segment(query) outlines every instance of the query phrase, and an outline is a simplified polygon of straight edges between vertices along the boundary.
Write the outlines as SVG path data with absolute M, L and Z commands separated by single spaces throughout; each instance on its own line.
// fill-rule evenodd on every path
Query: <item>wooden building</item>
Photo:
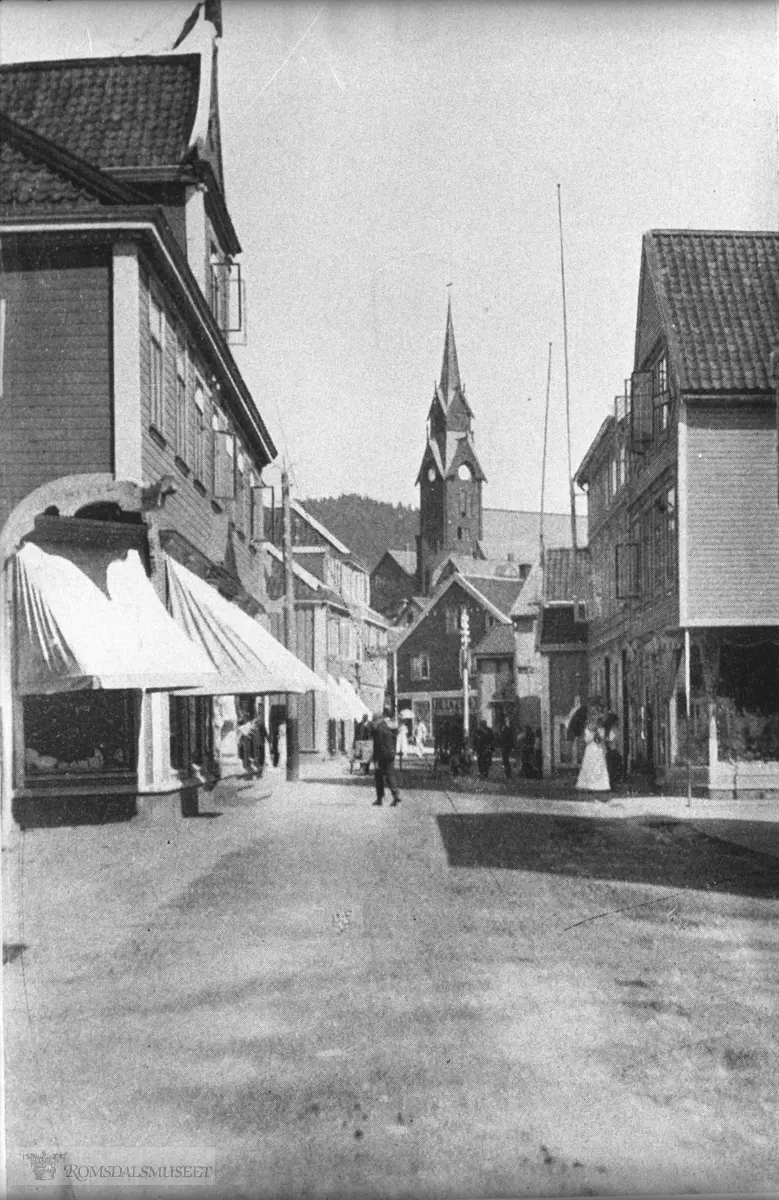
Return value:
M 769 232 L 651 231 L 643 239 L 633 375 L 579 467 L 576 480 L 588 490 L 591 585 L 588 600 L 590 689 L 621 716 L 626 763 L 665 780 L 689 778 L 716 793 L 779 789 L 779 511 L 777 507 L 776 401 L 769 368 L 779 324 L 779 234 Z
M 347 710 L 344 704 L 344 689 L 353 696 L 351 719 L 358 719 L 362 711 L 383 711 L 387 686 L 387 621 L 371 607 L 370 577 L 366 566 L 329 530 L 297 500 L 291 500 L 292 553 L 295 565 L 295 604 L 298 633 L 298 656 L 328 684 L 328 692 L 306 694 L 300 705 L 299 732 L 301 753 L 321 753 L 350 747 Z M 266 512 L 267 528 L 274 526 L 274 553 L 269 562 L 268 590 L 271 627 L 280 638 L 283 630 L 281 560 L 282 526 L 281 513 L 277 508 L 274 516 Z M 339 726 L 335 738 L 332 724 Z
M 225 200 L 220 140 L 216 40 L 212 26 L 202 21 L 176 54 L 27 63 L 0 67 L 0 320 L 3 420 L 0 430 L 0 519 L 4 596 L 12 596 L 15 558 L 28 540 L 81 562 L 136 547 L 160 599 L 166 600 L 166 562 L 170 560 L 209 583 L 246 615 L 262 618 L 265 608 L 261 473 L 277 452 L 232 354 L 231 343 L 245 334 L 244 300 L 237 257 L 241 249 Z M 35 797 L 54 781 L 59 792 L 123 788 L 136 794 L 178 789 L 196 772 L 234 769 L 236 758 L 234 698 L 213 703 L 205 694 L 170 700 L 167 690 L 141 690 L 123 698 L 104 690 L 63 691 L 54 696 L 19 695 L 13 678 L 17 623 L 4 632 L 2 679 L 4 796 Z M 89 727 L 96 752 L 87 755 L 79 729 Z M 34 755 L 58 766 L 35 768 Z

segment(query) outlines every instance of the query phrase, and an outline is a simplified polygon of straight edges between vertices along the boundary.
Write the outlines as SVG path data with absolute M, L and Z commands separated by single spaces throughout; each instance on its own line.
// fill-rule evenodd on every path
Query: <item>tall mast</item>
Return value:
M 548 427 L 552 354 L 552 343 L 550 341 L 548 351 L 548 364 L 545 409 L 543 444 L 540 506 L 539 543 L 539 557 L 542 569 L 544 565 L 544 509 Z
M 560 242 L 560 253 L 563 317 L 565 379 L 568 469 L 571 522 L 573 599 L 575 605 L 578 598 L 577 563 L 577 536 L 574 482 L 572 469 L 571 448 L 569 370 L 567 324 L 562 215 L 561 198 L 561 185 L 557 183 Z

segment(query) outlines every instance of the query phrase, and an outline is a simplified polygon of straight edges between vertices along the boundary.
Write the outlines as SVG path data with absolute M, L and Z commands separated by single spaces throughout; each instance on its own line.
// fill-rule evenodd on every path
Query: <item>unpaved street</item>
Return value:
M 641 815 L 633 808 L 439 790 L 410 790 L 400 809 L 373 809 L 367 782 L 312 765 L 299 785 L 224 789 L 210 798 L 219 818 L 30 831 L 24 837 L 21 871 L 24 953 L 6 968 L 6 1039 L 10 1168 L 20 1146 L 188 1146 L 214 1150 L 220 1196 L 477 1196 L 769 1190 L 777 1186 L 779 859 L 720 840 L 703 821 Z

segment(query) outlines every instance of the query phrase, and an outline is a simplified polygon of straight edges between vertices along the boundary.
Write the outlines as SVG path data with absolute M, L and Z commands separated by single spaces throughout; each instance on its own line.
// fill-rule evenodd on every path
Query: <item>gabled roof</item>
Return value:
M 465 432 L 446 432 L 446 457 L 445 472 L 447 477 L 453 476 L 461 463 L 468 463 L 472 468 L 476 479 L 486 483 L 486 478 L 480 464 L 471 437 Z
M 181 163 L 187 152 L 198 106 L 201 59 L 199 53 L 154 56 L 120 57 L 18 63 L 0 66 L 0 109 L 21 125 L 62 146 L 72 154 L 104 169 L 109 167 L 168 166 Z
M 474 657 L 513 657 L 515 652 L 515 637 L 513 628 L 509 625 L 496 624 L 489 630 L 473 650 Z
M 131 189 L 109 177 L 99 170 L 0 113 L 0 208 L 16 215 L 52 207 L 70 210 L 90 210 L 108 204 L 132 204 L 139 200 Z
M 671 359 L 682 391 L 714 392 L 771 391 L 769 363 L 779 327 L 779 232 L 651 230 L 643 237 L 642 284 L 645 270 L 651 277 L 661 311 Z
M 403 572 L 412 578 L 416 578 L 417 556 L 415 551 L 395 550 L 391 549 L 386 551 L 379 563 L 374 569 L 373 574 L 384 559 L 388 557 L 392 559 Z
M 413 624 L 406 629 L 396 648 L 400 646 L 426 619 L 429 614 L 442 598 L 453 586 L 457 586 L 464 590 L 474 599 L 501 624 L 511 624 L 509 617 L 488 598 L 483 592 L 464 576 L 455 573 L 447 579 L 426 602 L 420 614 Z
M 536 618 L 539 612 L 542 590 L 542 572 L 540 563 L 536 562 L 533 566 L 510 612 L 511 618 Z
M 545 604 L 562 603 L 572 603 L 574 599 L 582 599 L 585 595 L 589 569 L 590 556 L 588 548 L 581 548 L 577 550 L 576 596 L 574 592 L 573 552 L 570 548 L 555 548 L 545 550 L 543 577 L 543 600 Z
M 365 569 L 359 561 L 355 559 L 350 550 L 329 530 L 309 512 L 299 501 L 291 499 L 291 509 L 323 537 L 341 554 L 349 556 L 359 566 Z
M 517 578 L 501 578 L 477 576 L 472 575 L 467 577 L 470 584 L 496 608 L 505 616 L 509 616 L 516 600 L 524 586 L 524 581 Z
M 345 613 L 350 612 L 342 597 L 323 583 L 319 578 L 308 571 L 293 559 L 292 564 L 293 579 L 296 585 L 300 584 L 311 592 L 316 594 L 317 601 L 335 606 Z M 265 546 L 265 550 L 270 558 L 279 564 L 283 565 L 283 553 L 273 543 L 267 542 Z M 300 590 L 296 587 L 296 599 L 307 598 L 298 594 Z
M 614 434 L 615 420 L 614 416 L 610 414 L 603 421 L 598 431 L 590 445 L 580 465 L 575 474 L 575 481 L 580 487 L 589 482 L 591 468 L 596 459 L 600 457 L 599 452 L 609 438 L 613 439 Z
M 490 559 L 476 558 L 472 556 L 449 554 L 438 563 L 432 574 L 431 585 L 435 588 L 447 569 L 452 569 L 467 578 L 480 579 L 488 578 L 519 581 L 520 577 L 519 564 L 502 559 Z

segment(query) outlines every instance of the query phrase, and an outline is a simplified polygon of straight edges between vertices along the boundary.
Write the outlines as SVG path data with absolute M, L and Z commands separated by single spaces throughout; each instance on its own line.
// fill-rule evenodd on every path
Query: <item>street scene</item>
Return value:
M 673 1194 L 772 1191 L 777 1177 L 776 1090 L 779 1050 L 774 1014 L 779 946 L 779 828 L 767 803 L 731 804 L 663 798 L 614 798 L 607 806 L 561 798 L 456 790 L 411 769 L 399 808 L 374 808 L 371 781 L 325 765 L 304 770 L 298 783 L 220 785 L 210 797 L 214 820 L 84 827 L 29 837 L 25 853 L 25 974 L 8 969 L 6 989 L 6 1094 L 9 1143 L 48 1146 L 191 1146 L 216 1149 L 218 1193 L 240 1196 L 449 1196 Z M 83 867 L 75 884 L 67 865 L 77 856 Z
M 2 0 L 0 18 L 0 815 L 3 938 L 2 1153 L 7 1195 L 484 1200 L 493 1197 L 770 1194 L 779 1188 L 779 933 L 779 169 L 775 4 L 353 3 L 266 0 Z

